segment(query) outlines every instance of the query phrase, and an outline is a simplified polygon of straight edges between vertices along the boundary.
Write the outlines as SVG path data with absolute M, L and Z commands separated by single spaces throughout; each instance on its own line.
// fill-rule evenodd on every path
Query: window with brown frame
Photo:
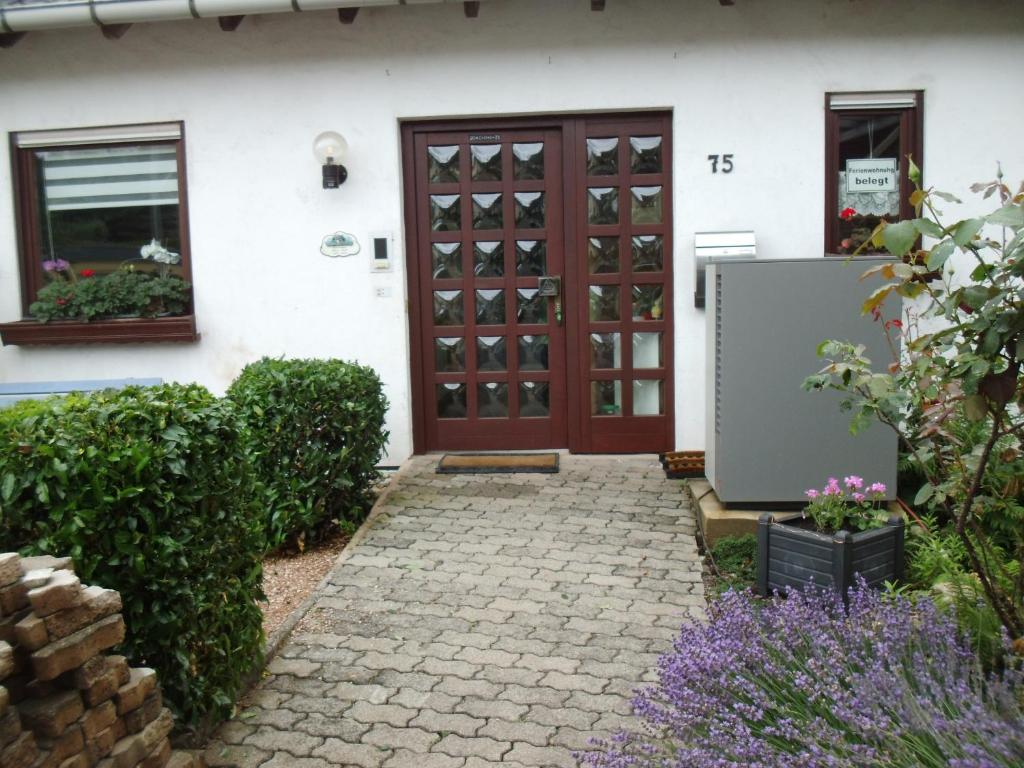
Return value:
M 4 344 L 29 344 L 95 342 L 182 341 L 197 339 L 193 310 L 185 185 L 184 128 L 181 122 L 62 130 L 26 131 L 11 134 L 22 295 L 22 320 L 0 325 Z
M 851 254 L 864 243 L 881 220 L 894 221 L 914 216 L 909 200 L 913 187 L 908 177 L 908 158 L 923 169 L 923 146 L 922 135 L 923 91 L 903 92 L 833 93 L 826 94 L 825 252 L 831 254 Z M 874 253 L 878 250 L 868 244 L 861 253 Z

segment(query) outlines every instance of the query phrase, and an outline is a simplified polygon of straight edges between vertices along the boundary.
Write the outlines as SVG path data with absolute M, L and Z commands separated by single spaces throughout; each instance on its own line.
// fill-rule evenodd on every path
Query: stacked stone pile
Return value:
M 190 752 L 172 752 L 168 736 L 174 724 L 169 710 L 164 707 L 154 670 L 129 667 L 125 657 L 104 653 L 125 639 L 120 596 L 116 591 L 82 585 L 72 569 L 70 559 L 47 557 L 24 558 L 9 552 L 0 556 L 0 768 L 199 768 L 199 762 Z

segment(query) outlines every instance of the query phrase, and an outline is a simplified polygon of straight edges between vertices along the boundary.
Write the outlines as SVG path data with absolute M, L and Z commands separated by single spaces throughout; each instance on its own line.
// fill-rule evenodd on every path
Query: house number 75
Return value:
M 732 172 L 733 168 L 733 154 L 724 154 L 720 155 L 716 154 L 709 154 L 707 158 L 710 161 L 712 173 L 718 173 L 719 169 L 719 162 L 721 159 L 721 172 L 727 174 Z

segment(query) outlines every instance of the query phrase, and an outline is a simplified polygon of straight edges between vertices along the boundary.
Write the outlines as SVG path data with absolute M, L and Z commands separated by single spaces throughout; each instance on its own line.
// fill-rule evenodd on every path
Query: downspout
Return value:
M 104 27 L 145 22 L 306 11 L 331 9 L 448 3 L 453 3 L 460 0 L 58 0 L 53 2 L 0 5 L 0 33 L 10 35 L 33 31 L 94 25 Z

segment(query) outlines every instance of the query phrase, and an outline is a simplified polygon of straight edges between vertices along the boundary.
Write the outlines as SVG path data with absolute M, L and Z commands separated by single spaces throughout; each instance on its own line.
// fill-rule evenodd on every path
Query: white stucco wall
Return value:
M 677 447 L 703 448 L 704 314 L 692 307 L 694 231 L 752 227 L 763 257 L 820 257 L 823 237 L 824 92 L 831 91 L 925 89 L 925 179 L 957 192 L 992 174 L 999 160 L 1010 180 L 1024 179 L 1024 12 L 1018 0 L 857 0 L 738 1 L 731 9 L 710 0 L 610 0 L 604 13 L 591 13 L 587 0 L 495 0 L 482 5 L 479 19 L 465 19 L 460 5 L 362 9 L 354 25 L 342 26 L 333 11 L 248 17 L 235 33 L 222 33 L 214 20 L 135 25 L 120 41 L 105 40 L 94 28 L 34 33 L 0 55 L 0 132 L 184 119 L 196 311 L 203 339 L 197 344 L 0 349 L 0 381 L 157 376 L 224 389 L 244 364 L 264 355 L 344 357 L 375 366 L 387 384 L 391 443 L 386 463 L 398 463 L 412 451 L 399 133 L 400 118 L 661 108 L 674 109 Z M 21 315 L 9 157 L 0 154 L 0 321 Z M 394 272 L 371 276 L 367 249 L 355 258 L 329 259 L 317 252 L 321 237 L 340 228 L 366 243 L 369 232 L 394 233 Z M 322 191 L 311 145 L 315 134 L 332 128 L 349 138 L 349 181 L 338 191 Z M 734 173 L 711 175 L 706 155 L 730 152 L 736 157 Z

